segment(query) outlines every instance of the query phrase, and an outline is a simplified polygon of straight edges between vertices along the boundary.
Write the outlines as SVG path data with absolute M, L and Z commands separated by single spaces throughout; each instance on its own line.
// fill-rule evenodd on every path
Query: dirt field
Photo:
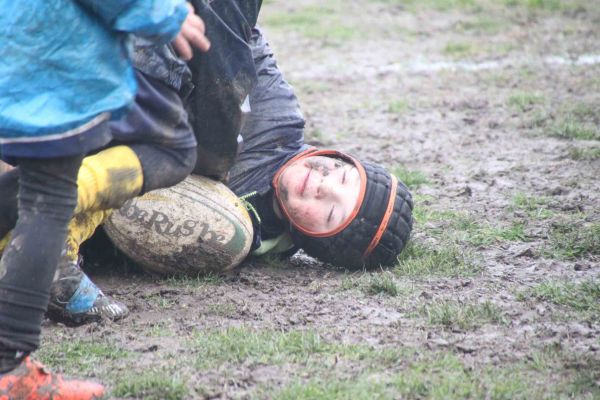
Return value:
M 71 375 L 94 377 L 108 385 L 112 398 L 174 399 L 203 398 L 277 399 L 518 398 L 600 398 L 600 38 L 600 1 L 542 0 L 403 0 L 360 1 L 275 0 L 264 3 L 261 21 L 287 78 L 295 87 L 308 122 L 306 133 L 308 143 L 342 149 L 388 166 L 414 190 L 416 225 L 411 245 L 393 270 L 351 274 L 331 268 L 300 254 L 287 263 L 270 260 L 252 260 L 230 275 L 196 279 L 156 280 L 125 265 L 99 265 L 91 275 L 107 292 L 130 306 L 133 315 L 120 323 L 95 324 L 73 329 L 47 322 L 44 328 L 44 345 L 38 356 L 53 367 Z

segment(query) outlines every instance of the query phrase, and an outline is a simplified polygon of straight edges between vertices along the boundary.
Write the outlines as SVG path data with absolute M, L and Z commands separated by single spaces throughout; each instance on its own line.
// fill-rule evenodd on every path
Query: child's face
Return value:
M 306 230 L 317 233 L 324 233 L 332 231 L 342 225 L 352 213 L 358 200 L 361 187 L 361 180 L 357 168 L 344 160 L 321 156 L 314 156 L 300 159 L 284 168 L 278 181 L 279 198 L 292 222 Z

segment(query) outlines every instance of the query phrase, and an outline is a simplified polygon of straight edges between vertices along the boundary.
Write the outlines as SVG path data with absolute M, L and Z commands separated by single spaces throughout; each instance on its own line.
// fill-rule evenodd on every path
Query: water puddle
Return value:
M 600 64 L 600 54 L 584 54 L 577 57 L 569 57 L 557 56 L 509 58 L 476 62 L 468 61 L 434 61 L 420 60 L 409 63 L 394 63 L 382 66 L 369 66 L 355 67 L 350 70 L 337 67 L 318 67 L 293 74 L 294 78 L 315 79 L 324 78 L 332 76 L 349 78 L 356 77 L 365 78 L 394 73 L 424 73 L 444 71 L 474 71 L 495 70 L 518 67 L 531 67 L 556 66 L 560 67 L 581 66 L 586 66 Z

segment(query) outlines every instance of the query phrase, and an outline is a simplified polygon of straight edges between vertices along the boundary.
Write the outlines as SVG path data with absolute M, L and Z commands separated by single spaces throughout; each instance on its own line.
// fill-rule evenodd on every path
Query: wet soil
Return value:
M 600 257 L 597 253 L 566 260 L 539 253 L 549 243 L 548 230 L 555 219 L 577 216 L 589 223 L 600 223 L 600 159 L 575 160 L 569 155 L 572 148 L 598 148 L 598 141 L 562 139 L 546 135 L 549 126 L 532 123 L 540 112 L 557 116 L 564 107 L 578 102 L 600 107 L 600 42 L 600 14 L 590 6 L 583 12 L 494 8 L 483 17 L 500 20 L 498 29 L 479 31 L 460 28 L 482 16 L 474 11 L 400 7 L 393 2 L 347 3 L 344 22 L 360 31 L 345 37 L 308 37 L 299 29 L 264 27 L 288 81 L 295 85 L 307 122 L 307 142 L 317 145 L 342 149 L 374 162 L 424 173 L 428 182 L 413 189 L 419 208 L 467 213 L 480 221 L 509 226 L 516 218 L 511 199 L 518 193 L 548 199 L 551 219 L 526 218 L 525 240 L 501 240 L 471 248 L 482 270 L 475 275 L 461 278 L 439 277 L 411 278 L 397 274 L 397 284 L 411 288 L 405 296 L 368 295 L 358 290 L 343 290 L 348 275 L 301 254 L 284 263 L 249 260 L 231 274 L 191 286 L 152 277 L 120 265 L 102 265 L 91 272 L 95 281 L 108 293 L 131 307 L 131 316 L 122 322 L 97 324 L 73 329 L 47 322 L 44 328 L 46 344 L 95 336 L 137 353 L 136 366 L 172 366 L 171 354 L 186 351 L 186 338 L 191 332 L 239 326 L 275 331 L 316 330 L 328 341 L 351 344 L 450 350 L 468 365 L 498 365 L 525 359 L 533 350 L 554 344 L 573 354 L 585 354 L 600 365 L 600 320 L 581 316 L 551 302 L 519 300 L 518 293 L 548 281 L 577 282 L 600 278 Z M 190 372 L 197 383 L 206 389 L 190 397 L 222 398 L 271 397 L 253 392 L 261 384 L 274 389 L 286 383 L 286 365 L 241 365 L 226 371 Z M 449 299 L 475 304 L 490 301 L 500 308 L 505 323 L 486 323 L 471 329 L 452 329 L 432 324 L 417 312 L 426 301 Z M 318 2 L 305 0 L 292 2 L 275 1 L 264 4 L 264 21 Z M 443 242 L 429 231 L 444 224 L 443 220 L 416 225 L 413 241 Z M 543 99 L 528 110 L 515 109 L 508 99 L 516 93 L 532 93 Z M 116 359 L 91 373 L 102 379 L 111 370 L 128 370 L 130 361 Z M 452 42 L 468 45 L 467 55 L 450 52 Z M 148 332 L 157 326 L 172 334 L 152 337 Z

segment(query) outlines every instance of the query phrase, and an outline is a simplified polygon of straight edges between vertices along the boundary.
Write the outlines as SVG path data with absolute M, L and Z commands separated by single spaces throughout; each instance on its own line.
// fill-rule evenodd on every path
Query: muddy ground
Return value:
M 232 274 L 201 279 L 157 279 L 140 272 L 128 263 L 99 261 L 90 272 L 107 293 L 126 303 L 133 313 L 126 321 L 69 328 L 46 321 L 41 359 L 70 375 L 93 377 L 107 384 L 111 398 L 348 398 L 600 398 L 600 90 L 600 1 L 504 0 L 353 1 L 275 0 L 264 3 L 261 21 L 287 79 L 295 86 L 307 121 L 307 142 L 321 146 L 343 149 L 388 166 L 413 189 L 416 221 L 412 243 L 397 267 L 386 271 L 351 273 L 333 269 L 301 254 L 288 262 L 250 259 Z

